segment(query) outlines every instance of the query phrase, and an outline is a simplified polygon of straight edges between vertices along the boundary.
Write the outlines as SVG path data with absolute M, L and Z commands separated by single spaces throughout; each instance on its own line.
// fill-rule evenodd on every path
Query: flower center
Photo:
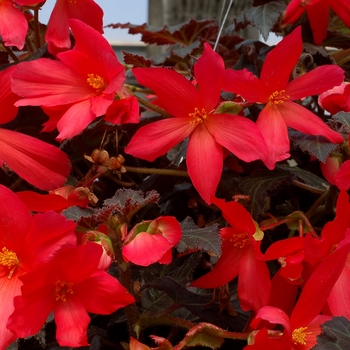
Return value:
M 311 334 L 311 332 L 304 332 L 306 331 L 308 327 L 299 327 L 301 328 L 294 329 L 292 334 L 292 338 L 295 345 L 299 344 L 304 345 L 306 345 L 306 335 Z
M 8 277 L 10 279 L 19 263 L 19 261 L 15 252 L 12 251 L 7 249 L 6 247 L 3 247 L 0 253 L 0 265 L 6 266 L 10 269 Z
M 285 90 L 280 90 L 282 91 L 276 91 L 270 95 L 269 100 L 273 103 L 277 105 L 280 104 L 284 103 L 284 101 L 290 98 L 290 96 L 285 94 Z
M 66 295 L 68 294 L 72 294 L 74 293 L 72 289 L 73 283 L 69 283 L 64 281 L 58 280 L 55 284 L 55 297 L 56 301 L 63 300 L 61 301 L 66 302 L 67 300 Z
M 203 123 L 204 119 L 206 119 L 208 115 L 203 107 L 201 111 L 200 112 L 198 108 L 195 108 L 194 112 L 189 114 L 190 117 L 194 118 L 194 120 L 190 121 L 190 124 L 196 124 Z
M 230 242 L 233 242 L 234 247 L 237 247 L 243 249 L 246 244 L 250 242 L 250 239 L 246 233 L 240 233 L 235 235 L 230 238 Z
M 99 90 L 105 87 L 105 83 L 103 78 L 100 76 L 96 74 L 90 73 L 92 74 L 88 74 L 87 83 L 91 86 L 97 90 Z

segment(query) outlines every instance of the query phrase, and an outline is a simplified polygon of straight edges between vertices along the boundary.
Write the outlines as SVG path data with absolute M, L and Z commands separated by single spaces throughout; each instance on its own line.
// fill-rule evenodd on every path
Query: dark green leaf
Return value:
M 332 117 L 333 120 L 341 124 L 341 126 L 339 130 L 340 132 L 349 133 L 350 131 L 350 115 L 349 111 L 348 113 L 342 111 L 340 112 L 339 112 Z
M 307 170 L 296 167 L 290 167 L 281 165 L 277 165 L 277 168 L 287 171 L 294 175 L 298 180 L 301 180 L 306 184 L 320 190 L 326 190 L 329 185 L 327 181 L 308 171 Z
M 184 253 L 190 250 L 197 250 L 206 251 L 213 255 L 220 256 L 221 252 L 221 245 L 220 236 L 218 232 L 218 226 L 216 224 L 202 228 L 200 228 L 195 224 L 191 218 L 187 217 L 181 224 L 182 232 L 182 238 L 180 242 L 177 247 L 177 249 L 180 253 Z
M 83 208 L 76 206 L 72 206 L 74 207 L 70 207 L 63 211 L 62 213 L 66 218 L 66 219 L 75 221 L 76 222 L 77 222 L 83 218 L 85 218 L 95 214 L 95 210 L 88 208 Z
M 245 179 L 239 184 L 239 188 L 246 194 L 250 196 L 250 204 L 249 208 L 251 215 L 256 219 L 258 215 L 266 210 L 266 203 L 268 197 L 275 194 L 282 188 L 287 184 L 291 183 L 292 177 L 290 173 L 284 170 L 280 169 L 276 169 L 273 171 L 263 170 L 259 170 L 253 173 Z
M 148 288 L 155 288 L 163 291 L 178 305 L 185 308 L 197 316 L 205 322 L 209 322 L 226 329 L 230 328 L 236 320 L 224 310 L 220 315 L 219 313 L 219 306 L 217 302 L 213 302 L 212 295 L 206 295 L 206 296 L 197 294 L 190 291 L 173 279 L 167 276 L 163 276 L 143 286 L 141 290 Z
M 289 132 L 289 136 L 294 145 L 298 146 L 301 150 L 309 154 L 314 156 L 322 162 L 326 162 L 325 161 L 328 155 L 338 147 L 338 145 L 333 143 L 329 141 L 325 138 L 321 136 L 315 135 L 307 135 L 298 131 L 290 129 Z
M 278 1 L 272 1 L 260 6 L 254 7 L 245 12 L 244 11 L 244 16 L 249 23 L 255 27 L 256 27 L 263 37 L 265 41 L 268 39 L 269 34 L 272 30 L 272 29 L 278 21 L 282 13 L 286 7 L 285 3 Z
M 350 322 L 347 318 L 343 317 L 333 317 L 332 320 L 328 321 L 321 325 L 323 333 L 317 336 L 317 345 L 312 348 L 314 350 L 346 350 L 350 349 Z

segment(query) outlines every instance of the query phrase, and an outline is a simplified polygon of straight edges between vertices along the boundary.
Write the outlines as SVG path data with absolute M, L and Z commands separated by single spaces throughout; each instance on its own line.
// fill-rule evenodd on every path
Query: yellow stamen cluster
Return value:
M 306 331 L 308 327 L 299 327 L 301 328 L 294 329 L 292 333 L 292 338 L 295 345 L 299 344 L 304 345 L 306 345 L 306 335 L 311 334 L 311 332 L 304 332 Z
M 243 249 L 246 244 L 250 242 L 250 239 L 246 233 L 242 233 L 232 236 L 232 238 L 230 240 L 230 242 L 234 242 L 233 244 L 234 246 Z
M 100 76 L 96 74 L 90 73 L 92 74 L 88 74 L 87 83 L 94 88 L 98 90 L 103 88 L 105 87 L 105 83 L 103 78 Z
M 200 112 L 198 108 L 195 108 L 194 112 L 189 114 L 190 118 L 191 117 L 195 119 L 191 121 L 190 124 L 196 124 L 203 123 L 204 119 L 208 118 L 207 117 L 207 114 L 204 108 L 203 107 L 201 111 Z
M 275 104 L 277 105 L 280 104 L 285 103 L 283 102 L 291 97 L 289 95 L 285 95 L 286 90 L 282 90 L 280 91 L 276 91 L 270 95 L 269 100 Z
M 64 281 L 58 280 L 55 284 L 55 300 L 57 301 L 61 300 L 64 302 L 66 302 L 67 301 L 66 294 L 74 294 L 73 289 L 72 290 L 73 283 L 69 283 Z
M 7 266 L 10 270 L 8 277 L 10 279 L 19 263 L 19 261 L 15 252 L 12 251 L 7 249 L 6 247 L 3 247 L 0 253 L 0 265 Z

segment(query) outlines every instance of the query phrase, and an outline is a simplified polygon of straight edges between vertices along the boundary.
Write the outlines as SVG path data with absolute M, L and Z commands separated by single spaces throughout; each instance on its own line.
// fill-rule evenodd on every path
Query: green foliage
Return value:
M 343 317 L 333 317 L 332 320 L 328 321 L 321 325 L 322 330 L 321 334 L 317 336 L 317 345 L 312 350 L 348 350 L 350 347 L 350 322 L 347 318 Z

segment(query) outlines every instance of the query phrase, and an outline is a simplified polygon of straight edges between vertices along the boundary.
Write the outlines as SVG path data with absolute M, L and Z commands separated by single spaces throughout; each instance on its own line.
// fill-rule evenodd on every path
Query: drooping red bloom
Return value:
M 315 270 L 305 285 L 294 308 L 290 318 L 280 309 L 270 306 L 265 306 L 261 308 L 257 314 L 253 324 L 260 319 L 266 320 L 273 324 L 281 324 L 284 328 L 282 337 L 267 340 L 265 335 L 260 341 L 265 341 L 265 344 L 258 343 L 258 339 L 254 344 L 246 346 L 245 350 L 262 349 L 262 344 L 273 350 L 281 349 L 290 350 L 304 350 L 311 349 L 316 343 L 316 336 L 321 333 L 320 323 L 321 324 L 332 317 L 320 315 L 319 314 L 324 306 L 332 288 L 339 277 L 344 267 L 346 259 L 350 249 L 350 242 L 348 239 L 347 243 L 335 250 L 331 255 L 327 256 Z
M 28 28 L 28 23 L 26 18 L 22 11 L 19 7 L 27 5 L 34 5 L 39 3 L 42 1 L 32 0 L 18 0 L 14 1 L 10 0 L 2 0 L 0 3 L 0 35 L 2 38 L 2 40 L 6 46 L 17 46 L 20 50 L 23 48 Z
M 113 102 L 117 92 L 121 89 L 125 78 L 124 74 L 125 70 L 123 65 L 119 62 L 112 48 L 107 41 L 100 33 L 78 20 L 72 18 L 69 23 L 74 35 L 76 42 L 73 50 L 63 52 L 57 55 L 59 61 L 44 58 L 19 64 L 13 75 L 12 90 L 24 98 L 16 103 L 17 106 L 38 105 L 58 108 L 58 115 L 54 114 L 52 122 L 47 130 L 51 130 L 56 125 L 60 133 L 58 137 L 59 140 L 70 138 L 80 133 L 91 122 L 98 117 L 104 115 Z M 133 106 L 128 97 L 126 106 Z M 134 113 L 136 111 L 130 107 Z
M 5 187 L 0 186 L 0 209 L 1 213 L 0 218 L 0 302 L 1 306 L 0 321 L 0 348 L 5 349 L 10 343 L 16 339 L 16 336 L 5 327 L 9 316 L 14 311 L 13 300 L 15 296 L 20 294 L 20 288 L 22 284 L 19 278 L 25 274 L 51 259 L 59 249 L 76 245 L 76 237 L 74 231 L 76 224 L 71 221 L 67 221 L 63 216 L 52 212 L 31 216 L 28 210 L 15 194 Z
M 163 216 L 151 221 L 144 221 L 136 225 L 125 238 L 125 244 L 122 249 L 123 258 L 127 261 L 130 261 L 141 266 L 147 266 L 153 263 L 157 262 L 165 264 L 170 264 L 172 260 L 172 248 L 179 243 L 182 236 L 181 226 L 175 218 L 170 216 Z
M 189 175 L 195 187 L 203 199 L 209 203 L 212 195 L 214 195 L 222 173 L 223 165 L 223 146 L 240 158 L 247 162 L 259 159 L 265 159 L 267 155 L 267 150 L 260 132 L 254 123 L 246 118 L 235 115 L 215 113 L 219 103 L 225 71 L 223 59 L 206 43 L 203 54 L 194 66 L 194 74 L 198 85 L 197 87 L 184 77 L 171 69 L 161 68 L 134 68 L 133 72 L 139 83 L 152 89 L 158 95 L 157 104 L 175 117 L 155 122 L 140 128 L 126 148 L 125 152 L 146 160 L 151 161 L 164 154 L 188 136 L 189 137 L 186 161 Z
M 88 312 L 99 314 L 109 314 L 135 301 L 134 297 L 113 277 L 104 271 L 97 268 L 101 257 L 102 249 L 99 245 L 89 243 L 85 245 L 61 250 L 51 261 L 37 269 L 21 277 L 23 284 L 21 289 L 22 295 L 15 298 L 15 310 L 9 319 L 7 326 L 17 337 L 25 337 L 36 334 L 41 328 L 49 315 L 53 311 L 57 327 L 56 338 L 60 345 L 76 347 L 87 345 L 87 329 L 90 319 Z
M 93 0 L 83 0 L 85 1 L 77 0 L 74 1 L 70 0 L 56 0 L 56 3 L 53 9 L 48 23 L 48 27 L 45 36 L 45 40 L 48 44 L 49 51 L 56 54 L 56 50 L 69 49 L 71 45 L 69 27 L 70 27 L 68 19 L 76 19 L 80 20 L 102 34 L 103 32 L 103 11 L 99 5 Z
M 313 95 L 321 93 L 342 83 L 344 76 L 343 70 L 335 65 L 327 65 L 319 67 L 289 82 L 290 75 L 300 56 L 302 49 L 301 27 L 297 27 L 292 33 L 288 35 L 273 49 L 267 54 L 259 79 L 246 69 L 240 71 L 228 70 L 224 81 L 224 89 L 240 94 L 244 98 L 251 102 L 267 104 L 260 113 L 256 123 L 263 135 L 269 150 L 269 156 L 265 162 L 266 166 L 270 169 L 274 168 L 276 162 L 286 159 L 290 156 L 289 151 L 290 149 L 287 126 L 300 131 L 306 134 L 323 136 L 333 143 L 342 143 L 343 139 L 340 134 L 332 130 L 318 117 L 307 109 L 292 101 Z
M 323 93 L 319 97 L 318 102 L 321 107 L 326 110 L 331 114 L 335 114 L 341 111 L 350 112 L 350 83 L 345 83 L 345 82 L 338 86 Z
M 330 0 L 292 0 L 289 4 L 283 16 L 282 24 L 292 24 L 306 11 L 312 29 L 314 40 L 317 45 L 321 45 L 325 37 L 326 39 L 329 20 L 329 13 L 331 9 L 337 14 L 347 27 L 350 27 L 350 23 L 349 0 L 336 0 L 338 1 Z
M 43 190 L 51 190 L 63 185 L 70 171 L 71 167 L 68 157 L 65 153 L 58 148 L 35 138 L 13 131 L 5 129 L 0 129 L 0 163 L 4 163 L 25 180 L 37 187 Z
M 243 310 L 253 310 L 256 312 L 268 302 L 270 294 L 270 276 L 268 268 L 265 262 L 261 260 L 260 246 L 263 234 L 256 226 L 252 218 L 248 212 L 243 206 L 236 202 L 225 202 L 224 200 L 213 198 L 213 203 L 221 209 L 225 219 L 231 226 L 220 230 L 220 234 L 222 239 L 222 253 L 213 269 L 207 274 L 194 281 L 190 286 L 202 288 L 216 288 L 225 284 L 238 276 L 238 296 Z

